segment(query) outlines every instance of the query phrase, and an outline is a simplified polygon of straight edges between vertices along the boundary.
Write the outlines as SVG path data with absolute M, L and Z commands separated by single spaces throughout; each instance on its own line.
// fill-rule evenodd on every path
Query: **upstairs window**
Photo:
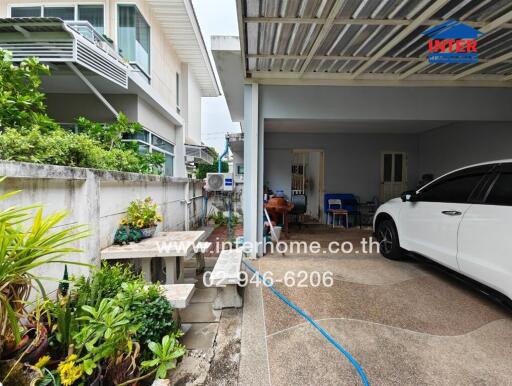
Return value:
M 41 17 L 42 7 L 38 6 L 35 7 L 32 6 L 28 7 L 12 7 L 11 10 L 11 17 Z
M 102 5 L 78 5 L 77 10 L 77 20 L 82 21 L 88 21 L 94 28 L 99 34 L 104 34 L 104 11 Z
M 43 13 L 44 17 L 54 17 L 59 18 L 65 21 L 74 21 L 75 19 L 75 8 L 73 7 L 47 7 L 45 6 L 43 10 L 45 11 Z
M 104 32 L 104 9 L 103 5 L 80 5 L 74 6 L 21 6 L 11 7 L 11 17 L 56 17 L 66 21 L 88 21 L 98 33 L 103 34 Z
M 150 28 L 148 23 L 147 23 L 138 9 L 135 5 L 118 5 L 118 43 L 120 54 L 128 60 L 145 74 L 149 79 L 150 69 Z

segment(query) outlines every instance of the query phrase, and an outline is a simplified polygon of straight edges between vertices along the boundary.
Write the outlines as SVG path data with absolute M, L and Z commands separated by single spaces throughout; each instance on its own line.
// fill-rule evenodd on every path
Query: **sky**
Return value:
M 196 15 L 215 71 L 216 71 L 215 64 L 210 52 L 211 40 L 211 35 L 225 35 L 238 36 L 238 27 L 235 0 L 192 0 Z M 206 145 L 215 147 L 219 153 L 222 153 L 225 145 L 225 134 L 228 132 L 240 132 L 240 124 L 232 122 L 230 116 L 224 96 L 213 98 L 202 98 L 202 140 Z

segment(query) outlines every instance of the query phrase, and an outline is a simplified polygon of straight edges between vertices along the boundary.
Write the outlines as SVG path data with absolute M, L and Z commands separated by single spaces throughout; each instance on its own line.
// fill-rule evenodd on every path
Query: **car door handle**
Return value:
M 458 216 L 462 214 L 460 211 L 451 210 L 449 211 L 442 211 L 442 214 L 450 216 Z

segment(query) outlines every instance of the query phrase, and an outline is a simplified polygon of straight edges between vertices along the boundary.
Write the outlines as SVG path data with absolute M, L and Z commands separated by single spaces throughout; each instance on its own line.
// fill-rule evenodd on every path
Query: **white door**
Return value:
M 457 244 L 459 227 L 466 211 L 471 207 L 470 200 L 472 194 L 489 169 L 489 166 L 465 169 L 440 178 L 420 190 L 414 201 L 405 203 L 404 207 L 400 214 L 399 225 L 400 245 L 407 250 L 418 253 L 453 269 L 458 270 L 457 255 L 458 248 Z
M 407 188 L 407 157 L 406 153 L 400 152 L 383 152 L 381 155 L 381 181 L 380 198 L 381 202 L 385 202 L 392 198 L 400 196 Z
M 484 204 L 480 205 L 474 205 L 467 211 L 460 228 L 459 235 L 459 248 L 458 259 L 461 271 L 466 275 L 475 279 L 503 293 L 512 298 L 512 243 L 510 239 L 512 232 L 512 163 L 502 166 L 501 174 L 497 178 Z

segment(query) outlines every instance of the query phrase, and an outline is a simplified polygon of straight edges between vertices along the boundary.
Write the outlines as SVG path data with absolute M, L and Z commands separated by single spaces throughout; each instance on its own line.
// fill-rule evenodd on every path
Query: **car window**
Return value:
M 495 165 L 483 165 L 466 169 L 452 173 L 434 182 L 421 190 L 417 198 L 418 201 L 457 203 L 463 203 L 467 202 L 471 194 L 483 178 L 491 169 Z
M 503 205 L 512 206 L 512 164 L 507 164 L 502 166 L 501 172 L 497 180 L 487 198 L 486 203 L 493 205 Z

